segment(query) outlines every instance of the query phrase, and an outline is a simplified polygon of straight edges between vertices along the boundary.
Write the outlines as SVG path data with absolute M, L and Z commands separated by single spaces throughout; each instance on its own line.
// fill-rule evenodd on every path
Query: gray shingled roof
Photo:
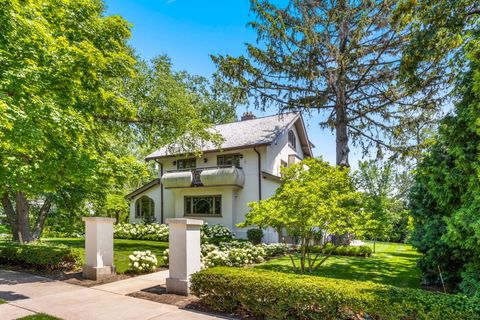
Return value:
M 224 140 L 221 146 L 221 150 L 233 149 L 243 147 L 266 145 L 271 144 L 276 138 L 296 121 L 302 118 L 299 113 L 294 112 L 280 115 L 269 116 L 253 119 L 217 125 L 212 129 L 221 134 Z M 175 152 L 175 145 L 169 145 L 158 150 L 147 156 L 145 160 L 149 160 L 161 157 L 176 155 L 182 152 Z M 205 152 L 219 150 L 213 143 L 207 142 L 201 149 Z

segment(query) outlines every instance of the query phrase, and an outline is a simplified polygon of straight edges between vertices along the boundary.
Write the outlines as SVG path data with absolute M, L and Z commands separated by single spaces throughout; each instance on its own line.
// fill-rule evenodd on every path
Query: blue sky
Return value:
M 148 59 L 161 54 L 167 54 L 172 60 L 175 69 L 188 71 L 189 73 L 209 77 L 215 71 L 215 67 L 210 58 L 209 54 L 229 54 L 235 56 L 244 54 L 245 42 L 255 42 L 255 33 L 245 25 L 252 19 L 249 13 L 249 0 L 210 0 L 206 1 L 182 0 L 106 0 L 107 14 L 119 14 L 133 25 L 132 32 L 131 44 L 143 58 Z M 319 116 L 305 116 L 310 140 L 315 144 L 314 156 L 322 156 L 325 160 L 335 163 L 335 138 L 332 132 L 328 130 L 321 130 L 318 125 L 321 120 Z M 361 154 L 351 146 L 350 161 L 351 167 L 356 168 Z M 252 108 L 248 108 L 258 116 L 275 114 L 276 110 L 271 109 L 263 113 Z M 239 116 L 246 108 L 241 108 L 236 112 Z

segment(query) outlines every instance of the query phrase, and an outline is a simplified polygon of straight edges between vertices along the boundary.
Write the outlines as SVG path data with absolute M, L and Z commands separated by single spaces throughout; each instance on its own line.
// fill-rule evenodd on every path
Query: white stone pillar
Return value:
M 172 293 L 182 295 L 189 295 L 189 287 L 190 275 L 201 270 L 200 249 L 200 229 L 203 223 L 202 220 L 178 218 L 168 219 L 166 222 L 169 226 L 169 276 L 166 280 L 166 287 L 167 293 Z
M 113 218 L 97 217 L 83 217 L 82 219 L 85 223 L 85 264 L 83 267 L 83 278 L 87 279 L 96 280 L 103 279 L 115 274 L 115 269 L 113 257 L 113 224 L 116 220 Z

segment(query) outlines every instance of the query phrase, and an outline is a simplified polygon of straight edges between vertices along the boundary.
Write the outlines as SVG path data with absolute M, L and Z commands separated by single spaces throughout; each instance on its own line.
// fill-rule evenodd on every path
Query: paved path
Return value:
M 162 271 L 144 275 L 131 278 L 114 282 L 93 287 L 94 289 L 101 290 L 118 294 L 125 295 L 135 292 L 137 292 L 143 289 L 166 284 L 166 279 L 168 276 L 168 270 L 164 270 L 166 271 Z
M 140 282 L 136 283 L 130 279 L 120 281 L 115 284 L 105 285 L 89 288 L 70 284 L 24 273 L 0 270 L 0 298 L 8 302 L 7 304 L 0 304 L 0 320 L 7 320 L 14 319 L 35 313 L 46 313 L 67 320 L 118 320 L 139 319 L 158 320 L 171 319 L 199 320 L 222 319 L 221 318 L 186 310 L 180 309 L 175 306 L 125 296 L 129 290 L 138 291 L 146 287 L 151 287 L 153 282 L 157 285 L 156 279 L 161 278 L 164 274 L 154 274 L 138 277 Z

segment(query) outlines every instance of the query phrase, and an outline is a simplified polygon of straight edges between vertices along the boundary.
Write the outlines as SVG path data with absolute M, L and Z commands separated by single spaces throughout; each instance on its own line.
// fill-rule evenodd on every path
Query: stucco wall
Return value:
M 237 229 L 236 224 L 243 222 L 248 211 L 248 203 L 258 201 L 259 197 L 259 187 L 258 154 L 251 148 L 232 151 L 206 153 L 196 159 L 197 168 L 217 166 L 217 155 L 222 154 L 240 153 L 244 157 L 239 161 L 245 176 L 244 188 L 226 187 L 207 187 L 164 189 L 164 219 L 184 216 L 184 196 L 191 195 L 222 195 L 222 217 L 198 217 L 211 224 L 222 224 L 234 230 L 239 237 L 246 237 L 246 229 Z M 280 135 L 272 145 L 256 148 L 261 156 L 261 170 L 277 176 L 280 175 L 281 160 L 288 162 L 288 156 L 296 153 L 300 159 L 304 157 L 295 126 L 291 126 L 297 139 L 297 147 L 295 151 L 288 143 L 288 131 Z M 261 178 L 262 190 L 262 199 L 272 196 L 280 184 L 279 182 Z M 142 194 L 150 196 L 155 202 L 155 215 L 160 222 L 160 187 L 156 186 Z M 176 170 L 177 166 L 172 163 L 179 157 L 169 157 L 158 160 L 163 164 L 163 171 Z M 265 230 L 264 242 L 278 242 L 278 237 L 273 230 Z M 134 201 L 131 201 L 131 222 L 141 222 L 134 219 Z
M 135 202 L 140 198 L 143 196 L 147 196 L 151 198 L 154 202 L 155 206 L 154 207 L 155 217 L 156 221 L 160 222 L 161 212 L 161 207 L 160 202 L 161 204 L 160 193 L 160 187 L 159 185 L 155 185 L 155 186 L 146 191 L 141 194 L 136 196 L 131 202 L 130 200 L 130 222 L 135 223 L 141 223 L 143 219 L 139 219 L 135 218 Z
M 294 133 L 297 141 L 296 148 L 297 149 L 293 149 L 288 142 L 288 130 L 281 134 L 277 139 L 272 145 L 268 147 L 267 151 L 266 164 L 266 169 L 265 171 L 276 176 L 280 176 L 281 159 L 282 160 L 288 163 L 288 159 L 289 155 L 295 154 L 301 159 L 303 159 L 304 155 L 301 147 L 301 143 L 295 125 L 290 128 Z

